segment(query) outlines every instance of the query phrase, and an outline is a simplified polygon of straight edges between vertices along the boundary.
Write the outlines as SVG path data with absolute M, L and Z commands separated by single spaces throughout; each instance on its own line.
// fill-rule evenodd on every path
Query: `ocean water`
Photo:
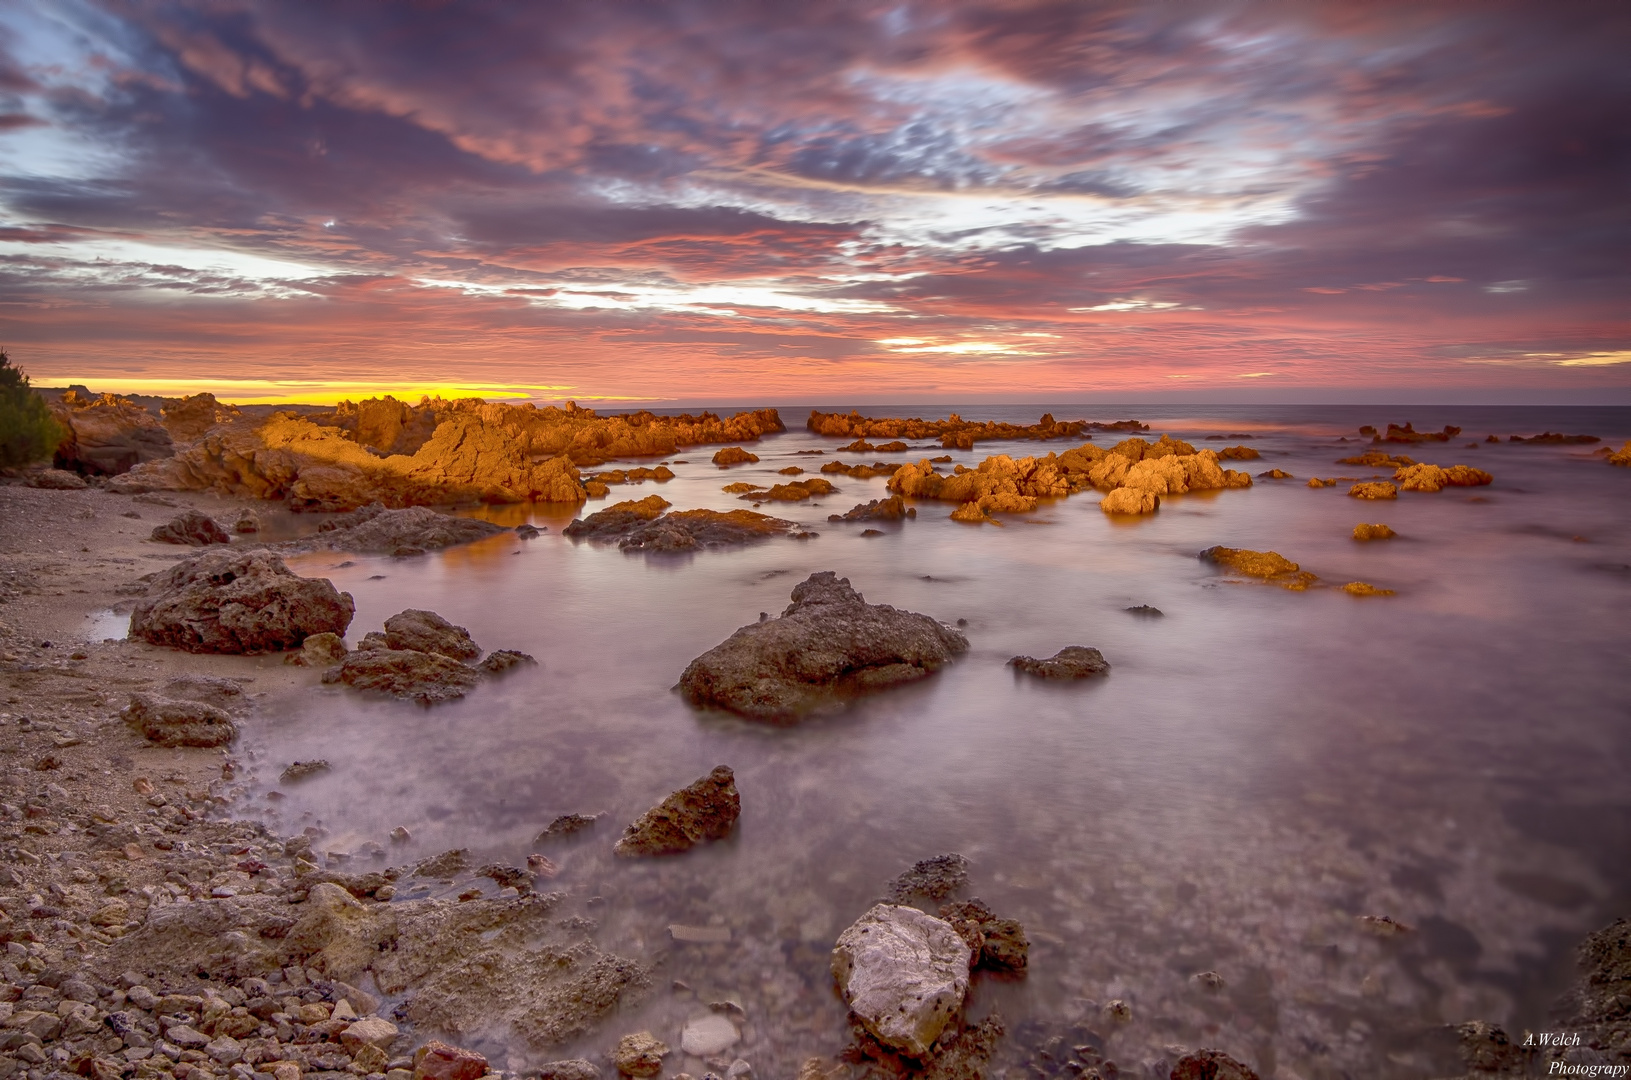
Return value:
M 595 1035 L 541 1055 L 494 1031 L 465 1034 L 511 1067 L 606 1050 L 619 1034 L 647 1028 L 676 1048 L 685 1019 L 728 997 L 748 1014 L 739 1054 L 763 1077 L 790 1077 L 803 1057 L 839 1050 L 847 1023 L 827 966 L 831 943 L 913 861 L 952 851 L 970 859 L 969 893 L 1024 924 L 1033 946 L 1025 979 L 976 978 L 968 1015 L 1001 1014 L 1009 1032 L 998 1068 L 1019 1069 L 1049 1037 L 1098 1038 L 1126 1077 L 1157 1074 L 1177 1046 L 1219 1046 L 1275 1077 L 1429 1077 L 1454 1071 L 1448 1025 L 1476 1018 L 1547 1031 L 1552 1003 L 1573 976 L 1572 945 L 1631 901 L 1631 473 L 1588 456 L 1593 448 L 1483 444 L 1483 436 L 1588 431 L 1616 447 L 1631 434 L 1631 409 L 1049 406 L 1057 418 L 1137 419 L 1202 447 L 1247 443 L 1293 480 L 1171 498 L 1145 520 L 1109 520 L 1090 491 L 984 527 L 950 522 L 951 504 L 918 502 L 918 517 L 872 538 L 825 517 L 885 494 L 884 481 L 834 477 L 838 495 L 763 508 L 820 532 L 818 538 L 661 559 L 563 538 L 571 508 L 518 505 L 470 512 L 548 529 L 413 559 L 317 554 L 291 560 L 297 572 L 328 577 L 357 600 L 353 640 L 405 607 L 428 608 L 468 628 L 482 647 L 524 649 L 542 664 L 481 686 L 465 700 L 429 709 L 327 686 L 264 702 L 243 737 L 255 768 L 243 804 L 288 831 L 322 828 L 317 847 L 369 869 L 371 842 L 399 866 L 456 846 L 514 866 L 541 850 L 562 867 L 551 883 L 597 920 L 599 945 L 655 966 L 656 991 Z M 966 624 L 972 650 L 943 673 L 791 728 L 691 710 L 671 689 L 687 663 L 743 625 L 782 611 L 794 584 L 823 569 L 845 577 L 870 600 Z M 749 506 L 719 489 L 731 481 L 775 482 L 786 465 L 911 460 L 943 453 L 847 454 L 801 427 L 807 410 L 786 408 L 789 431 L 752 445 L 761 463 L 720 471 L 702 446 L 677 455 L 673 482 L 619 487 L 581 512 L 658 492 L 679 508 Z M 1363 503 L 1307 477 L 1386 475 L 1334 462 L 1366 448 L 1355 428 L 1411 420 L 1421 430 L 1460 424 L 1462 438 L 1394 452 L 1492 471 L 1493 485 Z M 624 823 L 719 763 L 734 768 L 744 810 L 732 838 L 671 859 L 619 861 L 609 851 Z M 1282 552 L 1331 587 L 1359 579 L 1397 592 L 1387 598 L 1236 582 L 1195 556 L 1213 544 Z M 1108 678 L 1061 687 L 1015 676 L 1009 657 L 1050 655 L 1067 644 L 1099 647 L 1114 668 Z M 532 840 L 556 815 L 605 813 L 581 842 L 540 849 Z M 955 460 L 1061 451 L 1074 443 L 981 443 Z M 725 926 L 728 944 L 672 942 L 669 924 Z M 330 773 L 279 787 L 282 765 L 320 756 Z M 1042 407 L 969 407 L 962 416 L 1034 422 Z M 1361 545 L 1349 536 L 1356 522 L 1387 522 L 1399 538 Z M 1364 931 L 1362 916 L 1392 916 L 1413 930 L 1386 940 Z M 872 408 L 866 414 L 943 416 L 947 410 Z M 1132 1020 L 1117 1023 L 1103 1009 L 1114 998 L 1130 1005 Z M 710 1069 L 675 1053 L 667 1072 Z M 1209 970 L 1225 981 L 1215 992 L 1192 977 Z

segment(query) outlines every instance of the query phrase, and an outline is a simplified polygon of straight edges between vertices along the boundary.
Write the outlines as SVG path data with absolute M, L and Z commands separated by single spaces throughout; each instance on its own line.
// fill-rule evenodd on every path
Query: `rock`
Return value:
M 1218 546 L 1201 551 L 1199 558 L 1247 576 L 1259 578 L 1295 591 L 1302 591 L 1318 579 L 1311 572 L 1301 571 L 1299 565 L 1274 552 L 1262 552 Z
M 1395 594 L 1395 590 L 1379 588 L 1364 582 L 1356 581 L 1347 583 L 1342 586 L 1343 591 L 1353 596 L 1390 596 Z
M 615 539 L 656 518 L 673 505 L 659 496 L 652 495 L 639 500 L 623 501 L 581 519 L 576 519 L 564 528 L 563 535 L 574 539 Z
M 230 1036 L 222 1036 L 211 1041 L 204 1047 L 204 1053 L 218 1064 L 225 1066 L 230 1066 L 243 1060 L 243 1045 Z
M 914 896 L 920 895 L 935 900 L 943 900 L 968 883 L 968 860 L 958 853 L 948 853 L 920 861 L 896 877 L 890 884 L 889 897 L 897 903 L 904 903 Z
M 487 1062 L 484 1056 L 474 1051 L 453 1047 L 436 1039 L 417 1049 L 414 1056 L 413 1080 L 479 1080 L 487 1071 Z
M 300 646 L 308 636 L 326 632 L 344 635 L 355 609 L 350 594 L 337 592 L 328 580 L 302 578 L 290 572 L 279 557 L 267 551 L 235 552 L 205 552 L 160 573 L 150 587 L 149 596 L 138 603 L 131 616 L 130 636 L 192 652 L 250 654 L 282 651 Z
M 306 637 L 299 651 L 286 656 L 285 663 L 300 666 L 327 667 L 343 661 L 348 651 L 341 636 L 331 632 L 324 632 Z
M 625 551 L 649 553 L 683 552 L 744 544 L 784 534 L 794 527 L 793 522 L 742 509 L 727 512 L 699 509 L 674 512 L 634 529 L 621 540 L 619 546 Z
M 324 674 L 324 682 L 340 682 L 357 689 L 410 699 L 429 705 L 461 698 L 481 680 L 479 671 L 440 654 L 420 651 L 385 648 L 358 649 L 347 656 L 342 663 Z
M 528 523 L 525 523 L 516 527 L 514 531 L 519 538 L 524 539 L 532 539 L 538 537 L 541 533 L 540 529 Z
M 280 783 L 293 783 L 309 777 L 330 771 L 331 767 L 328 761 L 320 758 L 306 761 L 295 761 L 285 768 L 280 775 Z
M 1354 527 L 1352 535 L 1356 541 L 1367 541 L 1395 538 L 1397 533 L 1385 524 L 1375 524 L 1361 523 Z
M 173 1024 L 165 1033 L 166 1040 L 183 1049 L 201 1050 L 208 1045 L 210 1038 L 188 1025 L 182 1024 Z
M 248 707 L 248 700 L 241 685 L 230 679 L 199 675 L 183 675 L 170 680 L 163 688 L 163 696 L 184 700 L 204 702 L 229 712 L 241 710 Z
M 1217 454 L 1220 459 L 1233 460 L 1254 460 L 1259 459 L 1261 455 L 1256 449 L 1242 445 L 1225 448 Z
M 1631 440 L 1627 440 L 1622 446 L 1620 450 L 1607 455 L 1605 461 L 1611 465 L 1625 467 L 1631 467 Z
M 490 654 L 476 666 L 482 671 L 491 675 L 501 674 L 521 666 L 538 666 L 538 662 L 531 655 L 514 650 L 500 649 Z
M 1338 459 L 1337 463 L 1375 468 L 1391 468 L 1398 469 L 1415 465 L 1414 459 L 1404 455 L 1393 456 L 1382 450 L 1371 450 L 1359 455 Z
M 832 522 L 880 521 L 899 521 L 916 517 L 916 507 L 907 507 L 899 494 L 888 498 L 857 505 L 843 515 L 829 515 L 828 520 Z
M 1079 646 L 1070 646 L 1061 650 L 1052 657 L 1042 661 L 1028 656 L 1016 656 L 1008 662 L 1018 671 L 1048 679 L 1076 679 L 1109 674 L 1110 666 L 1098 649 Z
M 1491 474 L 1482 470 L 1462 465 L 1457 465 L 1446 468 L 1424 463 L 1410 465 L 1396 470 L 1394 478 L 1406 491 L 1436 492 L 1447 486 L 1479 486 L 1491 484 L 1493 479 Z
M 601 1070 L 589 1061 L 580 1058 L 563 1060 L 545 1063 L 537 1067 L 537 1080 L 601 1080 Z
M 340 1032 L 340 1041 L 353 1055 L 362 1045 L 370 1045 L 382 1050 L 388 1050 L 400 1032 L 395 1024 L 374 1015 L 355 1021 Z
M 998 918 L 981 900 L 974 899 L 969 901 L 945 904 L 940 907 L 939 916 L 953 926 L 971 948 L 974 957 L 972 966 L 989 970 L 1016 973 L 1025 971 L 1028 963 L 1028 940 L 1020 923 L 1015 920 Z
M 254 534 L 260 531 L 260 522 L 258 516 L 251 510 L 246 508 L 241 510 L 233 525 L 233 532 L 240 534 Z
M 439 879 L 451 879 L 468 868 L 468 852 L 463 849 L 453 849 L 421 862 L 415 867 L 414 872 L 417 876 Z
M 1597 443 L 1601 441 L 1600 437 L 1589 435 L 1569 435 L 1561 433 L 1545 432 L 1539 435 L 1526 438 L 1518 436 L 1509 436 L 1508 443 L 1524 443 L 1544 445 L 1588 445 Z M 1490 441 L 1494 441 L 1492 436 Z
M 174 451 L 172 437 L 153 414 L 133 401 L 108 394 L 93 399 L 71 388 L 51 407 L 53 415 L 66 429 L 67 435 L 55 450 L 54 464 L 59 468 L 86 475 L 114 476 L 126 472 L 139 464 L 169 457 Z
M 573 835 L 590 828 L 598 821 L 598 817 L 574 813 L 557 817 L 535 838 L 535 842 L 558 839 Z
M 844 1000 L 866 1029 L 878 1042 L 920 1060 L 930 1054 L 938 1037 L 950 1026 L 954 1032 L 967 990 L 971 950 L 950 924 L 911 907 L 878 903 L 840 935 L 832 954 L 832 969 Z
M 1130 487 L 1122 487 L 1111 490 L 1100 502 L 1100 510 L 1106 514 L 1137 515 L 1153 513 L 1159 509 L 1160 497 L 1150 492 Z
M 792 602 L 779 617 L 741 627 L 727 640 L 690 663 L 677 686 L 691 705 L 720 707 L 756 720 L 793 721 L 816 709 L 840 703 L 847 696 L 920 679 L 934 673 L 968 648 L 967 637 L 927 616 L 867 603 L 848 583 L 830 571 L 813 574 L 792 591 Z
M 452 624 L 433 612 L 417 609 L 408 609 L 387 619 L 384 624 L 386 644 L 392 650 L 410 650 L 437 654 L 458 661 L 471 660 L 481 655 L 482 650 L 473 641 L 465 628 Z
M 375 503 L 352 512 L 337 520 L 326 522 L 313 542 L 320 547 L 338 551 L 391 554 L 408 549 L 435 551 L 472 542 L 507 531 L 503 526 L 479 519 L 455 517 L 420 506 L 389 510 L 381 504 Z
M 185 443 L 196 441 L 217 425 L 230 422 L 241 416 L 241 409 L 219 403 L 214 395 L 206 392 L 179 399 L 168 399 L 160 410 L 163 425 L 176 442 Z
M 514 888 L 522 894 L 529 893 L 533 887 L 534 874 L 519 868 L 494 863 L 483 866 L 476 871 L 476 876 L 490 879 L 500 888 Z
M 237 736 L 236 726 L 225 711 L 204 702 L 172 699 L 144 693 L 135 693 L 120 714 L 127 724 L 153 743 L 161 746 L 219 747 L 231 743 Z
M 49 468 L 36 473 L 29 481 L 29 487 L 50 490 L 82 490 L 90 486 L 78 474 L 61 469 Z
M 1394 484 L 1384 481 L 1377 482 L 1361 482 L 1353 484 L 1348 493 L 1350 497 L 1373 500 L 1392 499 L 1397 498 L 1397 489 Z
M 729 833 L 740 813 L 740 801 L 731 769 L 719 765 L 707 776 L 676 792 L 631 823 L 613 848 L 616 854 L 627 857 L 667 854 L 682 852 L 705 840 L 721 839 Z
M 662 1071 L 662 1058 L 670 1052 L 668 1047 L 646 1031 L 623 1036 L 619 1041 L 612 1055 L 613 1064 L 620 1074 L 638 1078 L 654 1077 Z
M 724 468 L 737 464 L 756 463 L 760 460 L 759 457 L 739 447 L 734 446 L 721 449 L 713 455 L 712 462 L 717 466 Z
M 1259 1075 L 1252 1069 L 1221 1051 L 1210 1049 L 1201 1049 L 1182 1056 L 1170 1071 L 1170 1080 L 1260 1080 Z
M 944 420 L 932 420 L 865 417 L 854 411 L 847 415 L 812 411 L 807 421 L 807 428 L 817 434 L 836 437 L 901 439 L 937 439 L 947 448 L 971 449 L 975 441 L 1025 439 L 1044 440 L 1079 437 L 1087 430 L 1141 431 L 1149 428 L 1135 421 L 1118 422 L 1112 425 L 1092 424 L 1081 421 L 1056 421 L 1051 414 L 1044 414 L 1036 425 L 1016 425 L 998 421 L 966 421 L 954 413 Z M 875 447 L 880 451 L 907 447 L 892 445 Z
M 150 537 L 153 541 L 200 546 L 230 543 L 231 537 L 221 526 L 208 516 L 196 511 L 189 511 L 176 517 L 166 524 L 154 528 Z
M 1408 421 L 1403 427 L 1390 423 L 1387 426 L 1385 435 L 1379 435 L 1373 427 L 1362 427 L 1359 433 L 1372 435 L 1373 442 L 1404 443 L 1447 442 L 1461 433 L 1461 428 L 1447 425 L 1441 432 L 1416 432 Z
M 1336 486 L 1337 482 L 1334 478 L 1321 479 L 1316 477 L 1310 479 L 1307 484 L 1308 487 L 1313 488 L 1332 487 Z
M 1273 468 L 1257 475 L 1261 478 L 1276 479 L 1290 479 L 1294 478 L 1293 474 L 1277 468 Z
M 741 1036 L 736 1026 L 725 1016 L 718 1013 L 708 1013 L 687 1022 L 682 1032 L 681 1041 L 681 1052 L 694 1057 L 705 1058 L 718 1056 L 740 1041 Z
M 1165 614 L 1159 609 L 1149 605 L 1137 605 L 1139 606 L 1130 607 L 1123 609 L 1128 613 L 1143 617 L 1161 617 Z
M 738 497 L 746 500 L 783 501 L 793 502 L 834 493 L 838 489 L 829 481 L 819 476 L 805 480 L 775 485 L 767 489 L 742 493 Z

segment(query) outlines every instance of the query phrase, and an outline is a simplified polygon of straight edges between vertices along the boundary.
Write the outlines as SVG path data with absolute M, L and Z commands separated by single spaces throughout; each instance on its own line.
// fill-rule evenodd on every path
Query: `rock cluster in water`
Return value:
M 328 580 L 304 578 L 292 573 L 276 554 L 263 551 L 207 551 L 154 576 L 146 597 L 137 603 L 130 620 L 130 635 L 152 643 L 200 653 L 254 654 L 299 648 L 308 636 L 325 632 L 344 635 L 355 609 L 350 594 L 338 592 Z
M 727 640 L 695 659 L 681 676 L 678 688 L 691 705 L 719 707 L 752 719 L 781 722 L 796 720 L 816 710 L 841 703 L 849 696 L 920 679 L 934 673 L 969 647 L 965 635 L 927 616 L 869 603 L 844 580 L 831 571 L 813 574 L 792 591 L 792 602 L 779 617 L 743 626 Z
M 1086 431 L 1114 431 L 1134 433 L 1148 430 L 1148 426 L 1135 421 L 1124 421 L 1108 424 L 1073 421 L 1059 422 L 1047 413 L 1034 425 L 1017 425 L 1000 422 L 965 421 L 955 413 L 944 420 L 866 417 L 854 412 L 846 414 L 811 412 L 806 427 L 819 435 L 857 438 L 914 439 L 937 439 L 947 448 L 970 449 L 976 441 L 1000 439 L 1039 439 L 1076 438 Z
M 414 700 L 425 706 L 462 698 L 486 676 L 498 675 L 515 667 L 536 665 L 532 656 L 511 650 L 497 650 L 479 664 L 469 664 L 483 654 L 466 629 L 455 625 L 433 612 L 411 608 L 385 620 L 384 631 L 367 634 L 356 650 L 342 655 L 337 665 L 323 672 L 323 683 L 340 683 L 359 690 Z
M 1068 646 L 1049 658 L 1041 660 L 1026 656 L 1016 656 L 1008 662 L 1016 671 L 1047 679 L 1066 680 L 1108 675 L 1111 667 L 1098 649 L 1080 646 Z
M 677 553 L 744 544 L 786 534 L 796 526 L 792 522 L 747 510 L 723 512 L 703 509 L 665 513 L 671 503 L 654 494 L 638 501 L 624 501 L 571 523 L 562 532 L 569 538 L 602 541 L 616 541 L 623 550 L 650 553 Z

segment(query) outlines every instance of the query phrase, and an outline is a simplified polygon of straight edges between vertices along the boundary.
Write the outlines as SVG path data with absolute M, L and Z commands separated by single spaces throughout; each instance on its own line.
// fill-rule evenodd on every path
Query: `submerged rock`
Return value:
M 1437 492 L 1448 486 L 1483 486 L 1493 482 L 1491 473 L 1464 465 L 1457 465 L 1445 468 L 1436 465 L 1423 463 L 1410 465 L 1396 470 L 1394 477 L 1404 491 Z
M 846 513 L 829 515 L 828 520 L 832 522 L 886 521 L 899 521 L 916 517 L 917 512 L 915 507 L 907 507 L 899 494 L 884 499 L 874 500 L 867 503 L 857 505 Z
M 1300 569 L 1299 565 L 1272 551 L 1264 552 L 1215 546 L 1200 553 L 1199 558 L 1247 576 L 1258 578 L 1294 591 L 1302 591 L 1317 580 L 1316 576 Z
M 718 511 L 699 509 L 674 512 L 635 528 L 618 543 L 624 551 L 648 553 L 677 553 L 745 544 L 785 534 L 794 527 L 795 523 L 748 510 Z
M 386 645 L 393 650 L 409 650 L 436 653 L 454 660 L 471 660 L 481 655 L 482 649 L 474 643 L 466 629 L 455 625 L 433 612 L 417 609 L 407 609 L 385 620 L 384 626 Z
M 205 552 L 156 576 L 148 597 L 137 604 L 131 616 L 130 637 L 194 652 L 248 654 L 282 651 L 300 646 L 308 636 L 327 632 L 344 636 L 355 609 L 350 594 L 338 592 L 328 580 L 302 578 L 290 572 L 279 557 L 267 551 L 237 552 Z
M 978 898 L 967 901 L 945 904 L 940 907 L 939 915 L 954 927 L 973 951 L 973 967 L 1002 972 L 1017 973 L 1025 971 L 1028 963 L 1028 940 L 1020 923 L 1015 920 L 999 918 Z
M 480 671 L 438 653 L 386 648 L 360 648 L 346 656 L 340 664 L 323 675 L 324 683 L 342 683 L 359 690 L 370 691 L 413 700 L 428 705 L 461 698 L 480 681 Z
M 1380 588 L 1361 581 L 1354 581 L 1342 586 L 1343 591 L 1353 596 L 1390 596 L 1395 594 L 1395 590 Z
M 348 652 L 343 640 L 337 633 L 325 632 L 307 637 L 298 651 L 292 653 L 285 659 L 285 663 L 300 666 L 327 667 L 343 660 Z
M 1183 1055 L 1171 1070 L 1170 1080 L 1261 1080 L 1258 1074 L 1248 1066 L 1221 1051 L 1213 1049 L 1202 1049 Z
M 338 551 L 391 554 L 407 550 L 434 551 L 471 542 L 506 531 L 503 526 L 479 519 L 454 517 L 420 506 L 390 510 L 377 502 L 323 525 L 315 541 L 320 546 Z
M 929 1055 L 941 1034 L 950 1026 L 953 1032 L 967 992 L 972 951 L 950 924 L 912 907 L 878 903 L 841 934 L 832 953 L 832 969 L 845 1002 L 869 1033 L 884 1045 L 919 1060 Z
M 658 495 L 651 495 L 639 500 L 623 501 L 581 519 L 575 519 L 564 528 L 563 534 L 572 539 L 615 539 L 656 518 L 673 505 Z
M 231 535 L 211 518 L 197 511 L 188 511 L 163 525 L 154 527 L 149 539 L 159 542 L 203 546 L 213 544 L 226 544 L 231 542 Z
M 896 902 L 905 902 L 916 895 L 935 900 L 944 900 L 965 885 L 968 879 L 968 859 L 956 853 L 948 853 L 920 861 L 896 877 L 889 885 L 889 898 Z
M 529 654 L 515 650 L 501 649 L 491 653 L 477 665 L 480 670 L 490 675 L 500 674 L 524 666 L 538 666 L 536 659 Z
M 236 738 L 237 728 L 229 715 L 220 707 L 200 701 L 169 698 L 143 693 L 132 694 L 130 702 L 120 713 L 127 724 L 156 745 L 170 747 L 217 747 L 227 745 Z
M 1356 541 L 1366 541 L 1388 539 L 1396 537 L 1397 533 L 1385 524 L 1377 523 L 1361 523 L 1354 527 L 1352 535 Z
M 1125 608 L 1124 611 L 1136 616 L 1150 618 L 1159 617 L 1163 617 L 1164 613 L 1158 608 L 1146 604 Z
M 734 775 L 727 766 L 717 766 L 710 774 L 675 792 L 631 823 L 613 848 L 616 854 L 627 857 L 681 853 L 706 840 L 721 839 L 729 833 L 740 813 L 740 798 L 734 783 Z
M 1008 662 L 1018 671 L 1048 679 L 1076 679 L 1109 674 L 1110 666 L 1098 649 L 1079 646 L 1068 646 L 1044 661 L 1027 656 L 1016 656 Z
M 912 681 L 931 675 L 969 647 L 965 635 L 927 616 L 869 603 L 831 571 L 814 574 L 792 590 L 792 602 L 779 617 L 746 625 L 722 643 L 694 660 L 681 676 L 678 688 L 691 705 L 721 707 L 754 720 L 793 721 L 819 708 L 840 703 L 846 696 Z

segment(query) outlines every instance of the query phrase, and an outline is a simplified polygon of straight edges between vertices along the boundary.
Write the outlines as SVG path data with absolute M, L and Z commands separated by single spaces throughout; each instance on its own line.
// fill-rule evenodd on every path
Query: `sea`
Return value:
M 950 521 L 952 504 L 918 501 L 916 519 L 875 528 L 827 519 L 886 493 L 885 480 L 836 477 L 836 494 L 760 507 L 820 535 L 680 556 L 639 555 L 561 535 L 572 517 L 656 492 L 680 509 L 745 507 L 723 484 L 783 482 L 782 468 L 950 456 L 971 468 L 989 455 L 1037 456 L 1078 442 L 996 441 L 952 452 L 918 439 L 906 454 L 844 453 L 803 426 L 809 407 L 782 407 L 788 430 L 747 445 L 760 462 L 721 470 L 702 446 L 668 456 L 673 481 L 620 486 L 584 507 L 516 504 L 461 512 L 538 529 L 411 559 L 318 553 L 290 560 L 355 597 L 354 641 L 403 608 L 429 609 L 466 628 L 484 649 L 522 649 L 540 662 L 432 708 L 316 685 L 262 702 L 241 743 L 252 768 L 237 809 L 288 834 L 308 829 L 335 866 L 361 872 L 467 848 L 472 865 L 546 855 L 560 872 L 545 883 L 594 920 L 597 945 L 653 967 L 654 987 L 595 1032 L 542 1054 L 497 1028 L 464 1037 L 518 1072 L 553 1057 L 602 1057 L 619 1034 L 646 1029 L 677 1049 L 684 1024 L 726 1000 L 744 1012 L 743 1040 L 728 1052 L 766 1080 L 845 1047 L 850 1028 L 829 967 L 833 941 L 918 860 L 955 852 L 968 860 L 968 895 L 1024 925 L 1031 947 L 1024 977 L 975 976 L 967 1017 L 1000 1016 L 1007 1032 L 993 1074 L 1053 1076 L 1084 1042 L 1125 1077 L 1162 1076 L 1184 1048 L 1220 1047 L 1272 1078 L 1428 1078 L 1456 1071 L 1455 1024 L 1489 1020 L 1515 1038 L 1556 1029 L 1582 936 L 1631 911 L 1631 473 L 1592 454 L 1631 438 L 1631 408 L 1613 407 L 982 405 L 861 407 L 866 416 L 1134 420 L 1200 447 L 1253 446 L 1262 458 L 1226 465 L 1293 478 L 1170 498 L 1145 519 L 1108 518 L 1091 490 L 985 526 Z M 875 602 L 962 624 L 972 649 L 940 674 L 788 727 L 690 708 L 673 689 L 686 664 L 742 626 L 782 612 L 796 583 L 830 569 Z M 734 770 L 743 810 L 732 836 L 676 857 L 625 861 L 610 850 L 626 823 L 721 763 Z M 1308 477 L 1388 478 L 1392 472 L 1336 463 L 1370 447 L 1359 426 L 1412 422 L 1418 431 L 1462 428 L 1450 442 L 1386 448 L 1422 461 L 1488 470 L 1493 484 L 1363 502 Z M 1212 545 L 1279 552 L 1320 579 L 1301 593 L 1237 578 L 1196 557 Z M 1109 676 L 1061 686 L 1018 674 L 1007 662 L 1078 644 L 1102 650 Z M 534 843 L 554 817 L 571 813 L 604 815 L 572 843 Z M 1508 440 L 1547 431 L 1601 436 L 1595 445 L 1529 445 Z M 471 886 L 402 879 L 398 897 L 451 896 Z M 283 785 L 283 765 L 319 757 L 331 770 Z M 1396 539 L 1356 543 L 1356 523 L 1387 523 Z M 675 1051 L 667 1073 L 721 1071 Z M 317 515 L 276 521 L 285 534 L 316 530 Z M 1348 595 L 1353 580 L 1394 595 Z

